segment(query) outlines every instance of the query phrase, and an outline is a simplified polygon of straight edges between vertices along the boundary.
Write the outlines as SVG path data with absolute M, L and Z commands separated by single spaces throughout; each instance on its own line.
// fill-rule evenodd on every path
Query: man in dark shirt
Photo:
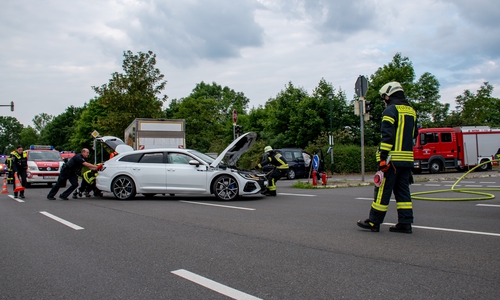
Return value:
M 86 160 L 89 155 L 89 151 L 87 148 L 83 148 L 81 153 L 78 154 L 71 158 L 63 167 L 60 171 L 60 174 L 56 183 L 52 188 L 47 196 L 47 200 L 55 200 L 55 196 L 61 187 L 66 185 L 67 179 L 71 184 L 71 186 L 58 196 L 62 200 L 68 200 L 68 196 L 78 187 L 78 176 L 81 172 L 82 165 L 92 170 L 99 170 L 98 166 L 88 163 Z
M 24 193 L 24 189 L 27 184 L 27 171 L 28 167 L 27 162 L 27 154 L 23 151 L 23 147 L 19 145 L 11 154 L 12 160 L 12 168 L 13 174 L 17 174 L 17 176 L 23 188 L 19 193 L 19 198 L 25 198 Z M 13 181 L 14 187 L 14 198 L 18 198 L 18 193 L 15 189 L 15 181 Z

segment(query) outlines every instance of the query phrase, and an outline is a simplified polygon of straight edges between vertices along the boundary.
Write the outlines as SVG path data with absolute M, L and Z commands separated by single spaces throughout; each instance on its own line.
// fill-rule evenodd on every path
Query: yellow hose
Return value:
M 497 160 L 488 161 L 481 163 L 473 168 L 467 172 L 462 176 L 454 183 L 450 189 L 442 190 L 438 190 L 419 192 L 412 193 L 411 195 L 414 200 L 439 201 L 466 201 L 489 200 L 493 199 L 496 197 L 492 194 L 480 191 L 500 191 L 500 188 L 464 188 L 456 189 L 455 186 L 471 172 L 477 168 L 485 164 L 491 163 L 494 161 L 498 162 L 500 159 L 495 159 Z M 455 192 L 462 193 L 466 194 L 479 195 L 479 197 L 473 197 L 451 198 L 437 198 L 416 196 L 419 195 L 443 193 L 446 192 Z

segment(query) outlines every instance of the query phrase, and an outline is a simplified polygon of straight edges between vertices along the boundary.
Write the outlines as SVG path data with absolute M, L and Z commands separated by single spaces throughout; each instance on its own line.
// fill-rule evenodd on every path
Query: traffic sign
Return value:
M 355 92 L 358 97 L 364 97 L 366 94 L 368 87 L 367 80 L 364 76 L 360 75 L 357 80 L 355 84 Z
M 235 108 L 233 111 L 233 122 L 236 123 L 237 121 L 237 112 Z
M 92 132 L 92 136 L 95 138 L 97 138 L 99 135 L 99 133 L 95 130 Z
M 318 155 L 314 155 L 313 160 L 313 169 L 317 171 L 319 168 L 319 157 Z

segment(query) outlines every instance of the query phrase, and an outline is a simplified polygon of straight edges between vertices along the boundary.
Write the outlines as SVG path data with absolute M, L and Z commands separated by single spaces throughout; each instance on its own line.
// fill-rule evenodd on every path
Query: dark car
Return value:
M 294 180 L 292 179 L 303 177 L 307 177 L 309 173 L 310 169 L 311 159 L 312 156 L 301 149 L 297 148 L 284 148 L 282 149 L 274 149 L 274 151 L 281 153 L 286 160 L 289 166 L 289 170 L 287 174 L 287 179 Z M 265 165 L 262 172 L 267 173 L 274 167 L 271 165 Z

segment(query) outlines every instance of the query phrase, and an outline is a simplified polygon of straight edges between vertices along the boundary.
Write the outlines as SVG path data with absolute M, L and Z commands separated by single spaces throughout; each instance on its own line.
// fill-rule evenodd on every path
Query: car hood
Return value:
M 98 142 L 100 142 L 104 144 L 113 150 L 121 154 L 122 153 L 134 151 L 134 149 L 130 146 L 126 144 L 120 139 L 116 137 L 112 136 L 106 136 L 95 139 Z
M 226 156 L 226 164 L 229 166 L 234 166 L 240 157 L 250 149 L 256 140 L 257 134 L 254 132 L 249 132 L 242 135 L 235 140 L 211 163 L 211 167 L 217 167 Z

